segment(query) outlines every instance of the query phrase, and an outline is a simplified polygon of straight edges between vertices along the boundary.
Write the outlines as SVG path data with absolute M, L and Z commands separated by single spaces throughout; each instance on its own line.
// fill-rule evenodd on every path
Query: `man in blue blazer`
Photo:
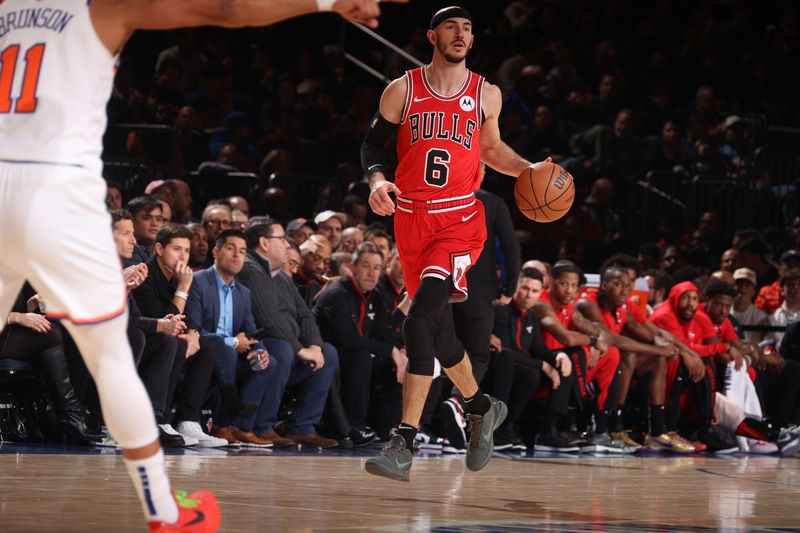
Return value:
M 270 378 L 269 355 L 260 342 L 249 337 L 256 329 L 252 311 L 250 290 L 235 281 L 235 277 L 242 269 L 247 250 L 245 235 L 239 230 L 227 230 L 220 234 L 213 249 L 214 264 L 207 269 L 195 272 L 185 311 L 191 323 L 198 325 L 200 329 L 200 349 L 212 352 L 216 362 L 215 375 L 220 388 L 220 408 L 216 414 L 213 435 L 228 440 L 229 444 L 262 447 L 272 447 L 272 441 L 255 435 L 252 430 L 257 413 L 267 398 L 266 394 Z

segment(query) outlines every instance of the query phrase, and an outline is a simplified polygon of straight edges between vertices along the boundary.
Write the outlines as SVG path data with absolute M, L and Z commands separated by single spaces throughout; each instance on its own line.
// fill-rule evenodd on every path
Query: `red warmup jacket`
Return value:
M 704 358 L 727 351 L 728 347 L 727 343 L 720 343 L 702 344 L 705 339 L 718 336 L 713 324 L 708 315 L 698 309 L 693 318 L 688 321 L 682 320 L 678 312 L 678 303 L 682 295 L 689 291 L 699 292 L 698 288 L 691 282 L 683 282 L 676 285 L 671 289 L 668 300 L 656 308 L 650 319 L 654 324 L 670 333 Z

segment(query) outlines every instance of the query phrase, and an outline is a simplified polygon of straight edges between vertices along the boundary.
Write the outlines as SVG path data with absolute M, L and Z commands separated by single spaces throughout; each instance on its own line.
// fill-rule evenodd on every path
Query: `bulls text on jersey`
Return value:
M 429 111 L 431 112 L 413 113 L 408 118 L 411 135 L 411 146 L 421 139 L 426 140 L 436 139 L 452 141 L 468 150 L 471 148 L 473 138 L 477 125 L 476 121 L 468 118 L 465 123 L 459 124 L 461 117 L 456 113 L 447 113 L 440 111 Z

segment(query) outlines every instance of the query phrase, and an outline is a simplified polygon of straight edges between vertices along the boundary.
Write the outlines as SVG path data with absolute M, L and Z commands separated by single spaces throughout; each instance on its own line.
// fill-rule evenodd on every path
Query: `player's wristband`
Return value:
M 184 291 L 176 290 L 173 295 L 184 300 L 188 300 L 188 296 L 189 296 L 188 292 Z
M 598 337 L 594 335 L 590 335 L 589 337 L 590 341 L 589 343 L 590 347 L 595 348 L 597 347 L 598 339 Z
M 336 0 L 316 0 L 318 9 L 320 11 L 332 11 L 333 9 L 333 5 L 335 4 Z

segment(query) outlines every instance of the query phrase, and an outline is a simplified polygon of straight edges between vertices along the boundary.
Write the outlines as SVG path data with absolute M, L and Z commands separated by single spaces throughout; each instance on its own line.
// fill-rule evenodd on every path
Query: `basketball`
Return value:
M 539 162 L 528 168 L 517 178 L 514 190 L 514 195 L 517 206 L 525 216 L 534 221 L 545 223 L 560 219 L 568 212 L 574 201 L 575 191 L 573 177 L 563 167 L 551 162 Z

